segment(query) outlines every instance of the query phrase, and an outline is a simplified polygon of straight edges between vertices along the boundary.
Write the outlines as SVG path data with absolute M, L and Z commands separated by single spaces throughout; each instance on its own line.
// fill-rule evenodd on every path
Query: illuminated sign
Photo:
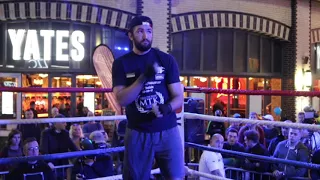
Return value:
M 56 47 L 55 48 L 56 52 L 55 53 L 56 61 L 68 61 L 70 56 L 73 61 L 83 61 L 85 54 L 84 42 L 85 44 L 85 36 L 82 31 L 78 30 L 71 32 L 67 30 L 38 30 L 33 30 L 17 29 L 19 30 L 12 29 L 8 29 L 8 33 L 10 38 L 13 49 L 12 50 L 12 56 L 13 60 L 27 60 L 25 61 L 34 60 L 41 60 L 50 61 L 52 56 L 52 40 L 55 40 Z M 40 53 L 40 49 L 39 40 L 42 40 L 43 47 L 43 54 Z M 69 53 L 64 53 L 65 50 L 69 50 Z M 68 38 L 68 40 L 64 40 L 64 38 Z M 23 55 L 21 51 L 23 47 Z

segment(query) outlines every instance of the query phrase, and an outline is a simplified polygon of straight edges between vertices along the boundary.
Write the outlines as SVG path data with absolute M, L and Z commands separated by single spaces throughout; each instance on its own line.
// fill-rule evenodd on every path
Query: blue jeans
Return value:
M 155 159 L 160 168 L 162 175 L 166 178 L 183 178 L 185 174 L 184 165 L 183 153 L 184 153 L 178 127 L 176 127 L 161 132 L 153 133 L 148 133 L 140 132 L 128 128 L 126 129 L 125 142 L 124 164 L 123 171 L 123 180 L 146 180 L 150 179 L 150 173 L 154 159 Z

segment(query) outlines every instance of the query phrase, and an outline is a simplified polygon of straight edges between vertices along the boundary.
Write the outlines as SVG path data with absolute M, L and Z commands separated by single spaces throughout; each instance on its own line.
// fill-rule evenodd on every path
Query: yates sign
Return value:
M 83 44 L 85 43 L 85 36 L 83 32 L 78 30 L 74 31 L 71 33 L 67 30 L 39 30 L 40 32 L 39 34 L 37 30 L 33 30 L 17 29 L 19 30 L 12 29 L 8 29 L 8 33 L 11 41 L 12 47 L 12 56 L 13 60 L 41 60 L 50 61 L 52 56 L 52 40 L 55 40 L 56 44 L 55 53 L 56 61 L 68 61 L 70 56 L 73 61 L 82 61 L 84 58 L 85 52 Z M 40 54 L 39 41 L 42 41 L 43 49 L 43 54 Z M 70 47 L 69 53 L 64 53 L 64 50 L 69 50 Z M 68 37 L 69 41 L 63 39 Z M 24 47 L 21 46 L 25 40 Z M 23 55 L 21 51 L 21 50 L 23 50 Z

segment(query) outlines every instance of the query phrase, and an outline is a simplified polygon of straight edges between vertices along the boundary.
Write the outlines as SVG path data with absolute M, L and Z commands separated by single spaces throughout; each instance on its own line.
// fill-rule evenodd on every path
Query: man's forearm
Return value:
M 128 87 L 125 88 L 120 91 L 116 94 L 116 97 L 118 101 L 121 106 L 126 106 L 135 100 L 143 88 L 145 80 L 145 78 L 142 74 L 133 84 Z
M 172 111 L 174 111 L 182 107 L 184 99 L 184 97 L 182 93 L 181 95 L 173 97 L 173 98 L 170 102 L 171 108 L 172 106 Z

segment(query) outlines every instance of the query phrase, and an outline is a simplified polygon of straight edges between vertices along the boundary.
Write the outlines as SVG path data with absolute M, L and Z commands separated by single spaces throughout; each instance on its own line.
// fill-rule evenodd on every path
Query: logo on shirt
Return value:
M 156 92 L 151 94 L 145 95 L 144 94 L 142 95 L 140 94 L 136 100 L 135 103 L 136 106 L 138 111 L 141 113 L 147 113 L 151 111 L 152 109 L 152 105 L 155 104 L 164 104 L 164 99 L 163 95 L 159 92 Z

